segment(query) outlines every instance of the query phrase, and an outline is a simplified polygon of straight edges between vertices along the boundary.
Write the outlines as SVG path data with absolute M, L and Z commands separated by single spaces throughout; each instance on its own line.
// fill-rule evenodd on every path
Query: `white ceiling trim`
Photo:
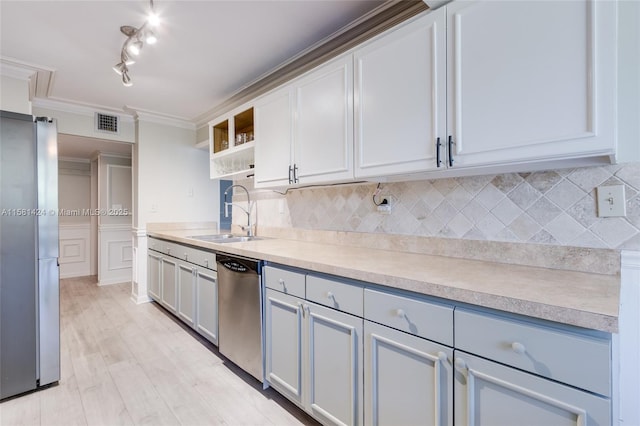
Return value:
M 67 101 L 56 100 L 49 98 L 34 98 L 32 101 L 32 106 L 40 108 L 50 109 L 58 111 L 72 113 L 85 116 L 92 117 L 94 116 L 96 112 L 112 115 L 118 115 L 122 122 L 127 122 L 134 123 L 134 116 L 127 112 L 115 110 L 107 108 L 80 104 Z
M 0 74 L 17 79 L 30 80 L 34 74 L 35 74 L 39 71 L 51 72 L 51 73 L 55 72 L 55 69 L 48 67 L 35 64 L 4 56 L 0 56 Z
M 128 108 L 136 113 L 138 120 L 146 122 L 166 125 L 196 131 L 196 124 L 192 122 L 170 116 L 162 115 L 156 113 L 152 113 L 144 111 L 137 110 L 134 108 Z

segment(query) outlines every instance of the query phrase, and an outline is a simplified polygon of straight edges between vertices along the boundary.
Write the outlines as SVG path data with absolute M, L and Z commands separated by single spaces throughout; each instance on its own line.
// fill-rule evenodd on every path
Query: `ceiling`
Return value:
M 96 152 L 120 155 L 126 157 L 131 157 L 132 147 L 132 143 L 118 142 L 94 138 L 90 138 L 67 134 L 58 134 L 58 156 L 62 159 L 91 159 Z
M 129 66 L 133 87 L 124 87 L 120 77 L 111 69 L 118 61 L 125 36 L 118 30 L 121 25 L 141 26 L 149 9 L 148 1 L 58 1 L 0 0 L 0 57 L 4 63 L 23 64 L 54 72 L 47 94 L 49 99 L 88 106 L 109 111 L 133 110 L 193 122 L 212 118 L 205 115 L 246 86 L 284 62 L 384 3 L 379 0 L 301 0 L 217 1 L 155 0 L 155 8 L 163 21 L 156 32 L 158 44 L 144 46 L 135 64 Z

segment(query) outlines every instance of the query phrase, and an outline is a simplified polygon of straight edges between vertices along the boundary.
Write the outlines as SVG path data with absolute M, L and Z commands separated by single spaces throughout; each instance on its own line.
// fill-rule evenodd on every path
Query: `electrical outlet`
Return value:
M 387 194 L 383 195 L 379 196 L 380 201 L 380 205 L 377 206 L 377 211 L 381 213 L 388 214 L 390 214 L 395 204 L 396 200 L 392 195 L 388 195 Z
M 626 210 L 625 189 L 624 185 L 611 185 L 607 186 L 603 186 L 597 187 L 597 195 L 598 217 L 622 217 L 626 216 Z

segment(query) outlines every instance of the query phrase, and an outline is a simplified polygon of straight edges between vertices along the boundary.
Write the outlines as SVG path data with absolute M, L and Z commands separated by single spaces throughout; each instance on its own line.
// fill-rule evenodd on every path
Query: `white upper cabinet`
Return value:
M 258 100 L 255 107 L 256 139 L 261 141 L 255 149 L 256 166 L 254 183 L 257 188 L 277 187 L 353 180 L 353 69 L 351 54 L 338 58 L 314 70 L 300 78 Z
M 261 141 L 255 148 L 255 154 L 256 162 L 254 178 L 254 186 L 259 187 L 275 187 L 288 185 L 293 175 L 291 166 L 292 153 L 293 89 L 287 86 L 256 101 L 255 114 L 256 138 Z
M 583 0 L 553 2 L 537 1 L 459 1 L 447 4 L 447 43 L 448 131 L 445 137 L 452 136 L 453 167 L 484 165 L 569 158 L 615 155 L 615 143 L 615 2 Z
M 210 177 L 212 179 L 221 179 L 231 177 L 235 175 L 251 173 L 254 163 L 254 108 L 250 105 L 244 105 L 228 113 L 209 122 Z
M 599 0 L 544 1 L 532 0 L 459 0 L 427 12 L 381 34 L 278 89 L 256 102 L 255 186 L 259 188 L 369 180 L 385 180 L 409 177 L 427 178 L 524 171 L 615 163 L 617 150 L 616 131 L 616 2 Z
M 390 33 L 386 33 L 355 51 L 355 126 L 356 155 L 355 178 L 375 177 L 393 174 L 419 172 L 438 168 L 436 145 L 439 137 L 443 143 L 446 133 L 446 38 L 446 21 L 445 8 L 441 8 Z
M 348 55 L 321 67 L 295 83 L 296 111 L 294 146 L 294 161 L 297 183 L 305 184 L 352 179 L 353 175 L 353 67 L 352 55 Z

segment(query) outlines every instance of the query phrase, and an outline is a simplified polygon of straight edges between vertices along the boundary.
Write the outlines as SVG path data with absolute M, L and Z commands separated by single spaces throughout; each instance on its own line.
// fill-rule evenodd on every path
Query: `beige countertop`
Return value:
M 609 332 L 617 332 L 620 279 L 619 275 L 609 275 L 559 270 L 413 253 L 273 238 L 244 242 L 221 244 L 201 241 L 188 237 L 192 235 L 216 234 L 216 229 L 191 229 L 187 230 L 157 230 L 148 232 L 149 236 L 166 239 L 227 253 L 354 279 L 418 293 L 587 328 Z

